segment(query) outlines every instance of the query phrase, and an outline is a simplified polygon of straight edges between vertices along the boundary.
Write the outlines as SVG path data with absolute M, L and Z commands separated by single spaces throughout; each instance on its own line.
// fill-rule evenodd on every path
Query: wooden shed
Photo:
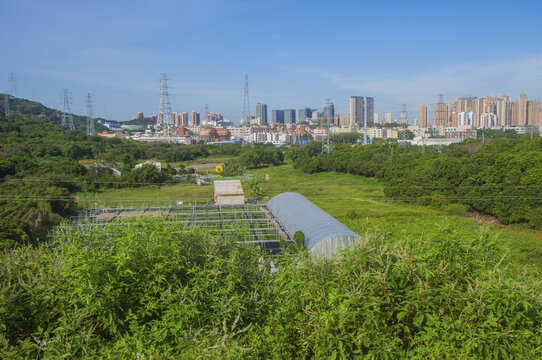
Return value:
M 214 200 L 217 205 L 242 205 L 245 203 L 245 199 L 243 189 L 240 180 L 218 180 L 214 182 Z

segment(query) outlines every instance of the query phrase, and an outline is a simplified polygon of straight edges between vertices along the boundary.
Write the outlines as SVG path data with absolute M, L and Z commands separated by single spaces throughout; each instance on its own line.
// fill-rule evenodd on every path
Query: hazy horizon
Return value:
M 338 113 L 348 114 L 348 98 L 353 95 L 375 97 L 375 112 L 398 114 L 404 102 L 411 118 L 417 117 L 418 103 L 433 104 L 441 93 L 447 103 L 467 94 L 477 96 L 509 94 L 516 99 L 520 92 L 527 92 L 530 98 L 542 99 L 542 52 L 538 45 L 542 4 L 530 0 L 512 4 L 502 1 L 454 2 L 454 6 L 426 1 L 405 2 L 393 1 L 374 3 L 344 1 L 331 6 L 329 2 L 305 1 L 292 3 L 284 1 L 127 2 L 66 3 L 59 1 L 4 1 L 0 6 L 0 18 L 5 28 L 1 35 L 4 49 L 0 62 L 0 93 L 8 90 L 8 73 L 14 72 L 17 83 L 17 96 L 37 101 L 54 108 L 62 108 L 62 88 L 71 89 L 74 113 L 86 115 L 86 93 L 92 93 L 95 116 L 122 121 L 133 119 L 139 110 L 147 116 L 158 113 L 160 73 L 168 73 L 172 111 L 176 112 L 205 111 L 205 105 L 238 124 L 242 115 L 244 94 L 244 73 L 249 75 L 251 113 L 255 114 L 256 102 L 267 103 L 269 114 L 274 109 L 322 108 L 326 97 L 332 100 Z

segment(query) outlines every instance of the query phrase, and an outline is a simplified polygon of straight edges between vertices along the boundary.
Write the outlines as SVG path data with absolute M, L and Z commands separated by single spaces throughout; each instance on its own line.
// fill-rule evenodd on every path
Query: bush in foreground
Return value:
M 58 240 L 56 244 L 37 248 L 23 247 L 4 252 L 0 259 L 0 358 L 143 358 L 147 359 L 210 358 L 350 358 L 368 356 L 378 358 L 536 358 L 542 356 L 540 281 L 535 279 L 528 288 L 524 278 L 509 268 L 502 250 L 486 232 L 474 233 L 471 238 L 461 238 L 445 223 L 430 241 L 411 238 L 392 244 L 382 237 L 369 238 L 330 260 L 313 260 L 306 255 L 270 257 L 262 254 L 256 247 L 213 236 L 201 229 L 183 230 L 171 223 L 156 220 L 151 222 L 134 221 L 130 226 L 99 229 L 88 234 L 72 233 Z

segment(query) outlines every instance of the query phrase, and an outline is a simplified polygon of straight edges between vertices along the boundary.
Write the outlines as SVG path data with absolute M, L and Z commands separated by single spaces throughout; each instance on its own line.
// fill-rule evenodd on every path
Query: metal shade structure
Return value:
M 303 232 L 305 236 L 305 242 L 304 246 L 313 254 L 317 256 L 330 257 L 340 249 L 350 246 L 362 238 L 337 220 L 300 194 L 289 192 L 277 195 L 267 203 L 267 207 L 272 214 L 292 239 L 295 232 L 299 230 Z

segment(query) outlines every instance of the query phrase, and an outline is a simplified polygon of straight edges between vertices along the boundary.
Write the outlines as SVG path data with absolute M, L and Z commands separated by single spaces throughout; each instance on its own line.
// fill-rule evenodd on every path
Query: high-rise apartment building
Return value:
M 419 107 L 419 126 L 422 128 L 427 128 L 428 126 L 428 106 L 426 105 L 420 104 Z
M 136 117 L 136 119 L 143 119 L 144 117 L 144 113 L 142 112 L 137 112 Z
M 323 112 L 317 110 L 313 110 L 312 113 L 312 119 L 313 121 L 317 121 L 319 122 L 320 120 L 321 119 L 318 119 L 323 117 Z
M 304 122 L 311 118 L 312 116 L 312 109 L 310 108 L 300 108 L 298 111 L 298 123 Z
M 365 117 L 365 99 L 360 96 L 350 96 L 350 110 L 349 125 L 363 125 Z
M 179 115 L 180 117 L 179 125 L 182 126 L 188 126 L 188 113 L 186 112 L 184 112 Z
M 286 109 L 288 110 L 284 110 L 284 124 L 295 124 L 296 122 L 296 111 L 293 109 Z
M 521 94 L 519 95 L 519 99 L 516 103 L 516 112 L 515 123 L 513 123 L 513 125 L 518 126 L 523 126 L 528 124 L 528 105 L 527 94 L 525 93 L 526 94 Z
M 272 122 L 275 123 L 284 123 L 284 111 L 282 110 L 272 110 Z
M 265 104 L 258 103 L 256 106 L 256 116 L 257 120 L 259 117 L 259 124 L 266 124 L 268 123 L 267 116 L 267 105 Z
M 194 110 L 191 113 L 191 118 L 190 125 L 193 126 L 199 126 L 200 124 L 200 113 Z
M 475 116 L 474 112 L 470 111 L 471 112 L 460 112 L 456 113 L 457 115 L 457 126 L 459 126 L 466 127 L 464 126 L 474 127 L 475 125 Z
M 385 113 L 385 123 L 392 123 L 392 113 Z
M 535 99 L 531 101 L 528 101 L 527 122 L 528 125 L 539 125 L 538 122 L 538 115 L 540 111 L 540 102 L 536 99 Z
M 445 127 L 448 126 L 448 122 L 449 110 L 448 104 L 439 102 L 434 104 L 433 122 L 433 126 L 441 126 Z
M 473 111 L 475 115 L 475 126 L 478 126 L 480 121 L 480 114 L 484 113 L 485 107 L 485 99 L 477 98 L 472 100 L 472 110 L 470 111 Z
M 330 125 L 333 123 L 335 115 L 334 104 L 329 101 L 329 99 L 327 99 L 323 109 L 324 125 Z
M 367 119 L 367 125 L 369 126 L 373 126 L 374 124 L 374 98 L 372 97 L 366 97 L 365 100 L 365 115 Z
M 497 106 L 496 110 L 497 116 L 500 126 L 506 127 L 511 126 L 512 116 L 512 103 L 509 96 L 502 96 L 497 99 Z

